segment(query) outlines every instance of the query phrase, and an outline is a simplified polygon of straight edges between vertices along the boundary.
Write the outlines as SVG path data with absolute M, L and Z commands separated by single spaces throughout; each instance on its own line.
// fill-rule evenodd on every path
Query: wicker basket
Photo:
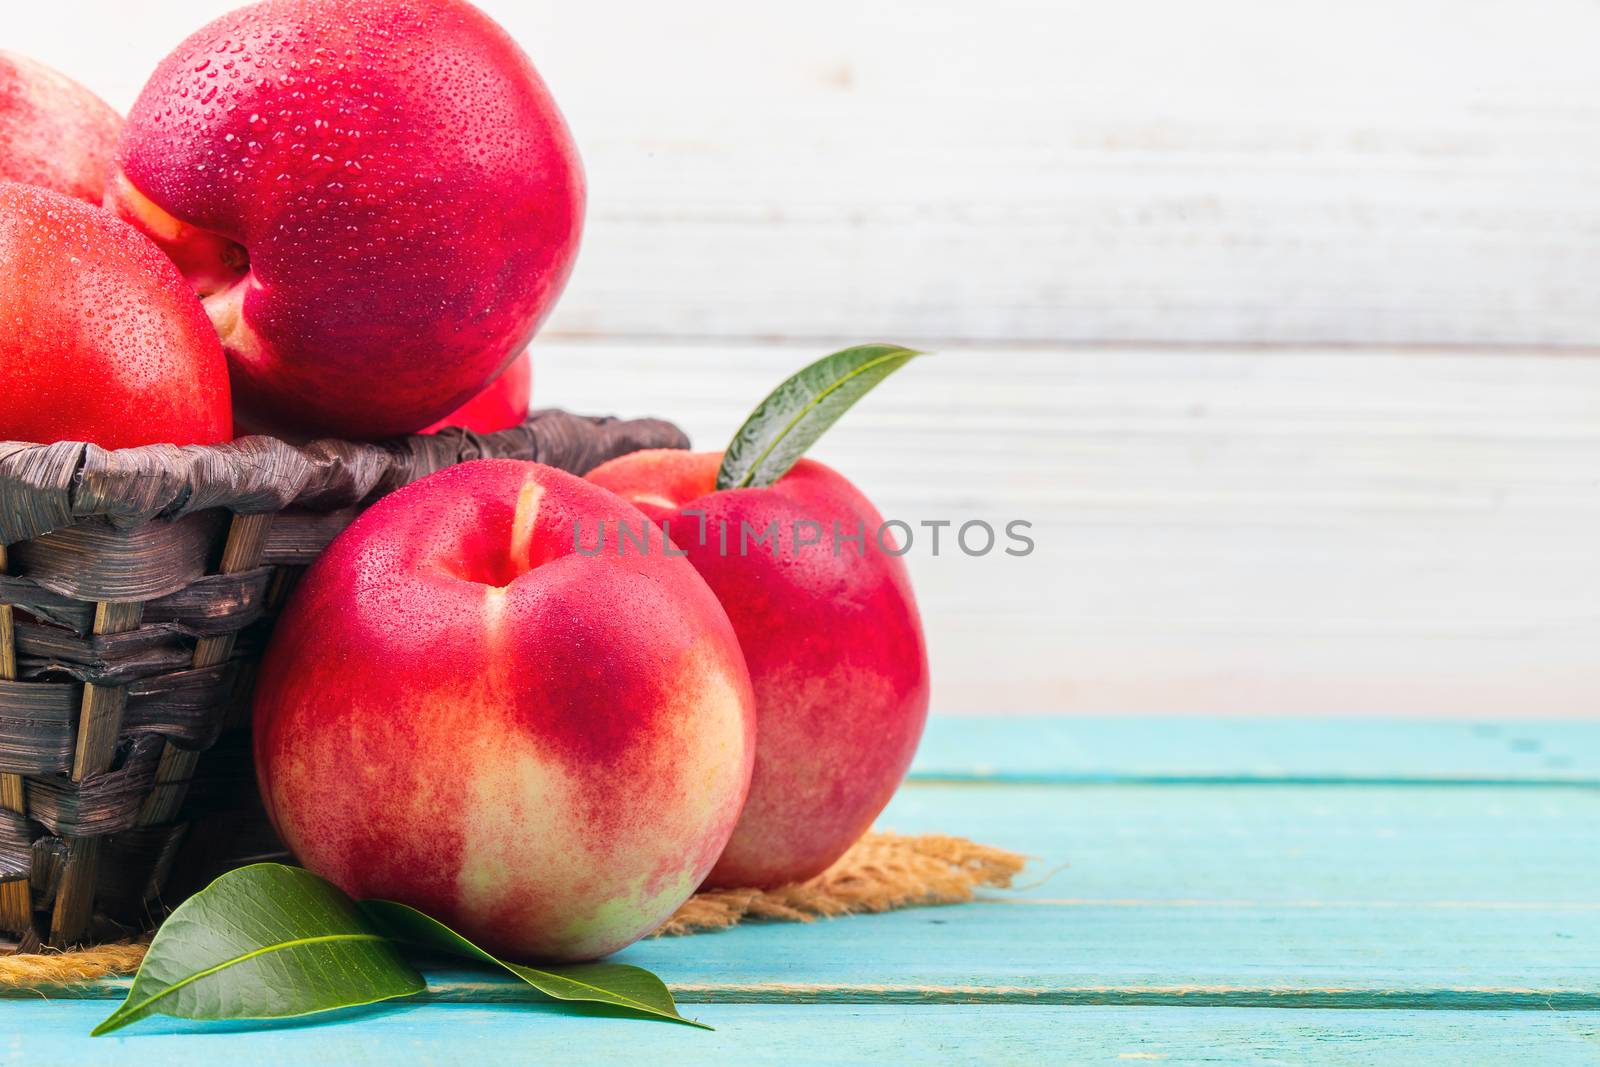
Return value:
M 363 507 L 396 488 L 456 462 L 493 457 L 533 459 L 580 474 L 611 457 L 646 447 L 686 447 L 683 433 L 664 421 L 595 419 L 542 410 L 517 429 L 481 436 L 457 430 L 372 445 L 323 440 L 303 447 L 255 436 L 216 446 L 157 446 L 109 451 L 91 445 L 0 443 L 0 928 L 15 936 L 20 949 L 107 939 L 141 928 L 218 870 L 280 851 L 259 811 L 250 757 L 248 722 L 253 673 L 275 612 L 304 568 Z

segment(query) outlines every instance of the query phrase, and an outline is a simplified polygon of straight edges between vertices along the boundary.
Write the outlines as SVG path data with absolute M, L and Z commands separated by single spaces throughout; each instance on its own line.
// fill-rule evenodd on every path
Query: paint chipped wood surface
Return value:
M 654 968 L 673 988 L 687 1013 L 719 1027 L 712 1035 L 628 1020 L 558 1017 L 521 987 L 479 972 L 440 972 L 426 1002 L 348 1012 L 342 1025 L 208 1025 L 156 1019 L 113 1039 L 83 1038 L 127 982 L 99 982 L 70 998 L 0 1002 L 10 1055 L 18 1062 L 160 1064 L 185 1055 L 251 1066 L 308 1056 L 351 1063 L 449 1063 L 522 1047 L 544 1062 L 767 1063 L 829 1063 L 1102 1062 L 1151 1058 L 1165 1062 L 1452 1063 L 1518 1058 L 1541 1063 L 1594 1063 L 1600 1039 L 1600 724 L 1320 721 L 935 719 L 913 776 L 882 821 L 900 830 L 958 832 L 1034 855 L 1017 891 L 985 893 L 979 903 L 803 925 L 770 924 L 639 944 L 616 958 Z

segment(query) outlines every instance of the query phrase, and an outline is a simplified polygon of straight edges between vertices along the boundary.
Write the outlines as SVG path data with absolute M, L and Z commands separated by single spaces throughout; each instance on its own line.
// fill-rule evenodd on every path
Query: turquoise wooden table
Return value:
M 674 989 L 686 1014 L 716 1026 L 715 1033 L 635 1020 L 555 1014 L 520 987 L 479 972 L 440 973 L 430 999 L 345 1013 L 338 1023 L 231 1026 L 153 1019 L 111 1038 L 85 1037 L 127 985 L 106 981 L 65 1000 L 28 995 L 0 1004 L 0 1062 L 52 1064 L 256 1064 L 645 1063 L 652 1064 L 1244 1062 L 1600 1063 L 1600 724 L 1470 724 L 1228 720 L 938 719 L 931 724 L 914 775 L 881 821 L 888 829 L 961 834 L 1035 856 L 1015 892 L 991 892 L 974 904 L 797 925 L 763 925 L 635 945 L 617 958 L 655 969 Z

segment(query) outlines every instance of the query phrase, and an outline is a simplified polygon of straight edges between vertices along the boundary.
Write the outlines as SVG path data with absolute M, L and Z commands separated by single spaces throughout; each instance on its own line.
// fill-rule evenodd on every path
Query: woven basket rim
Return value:
M 101 519 L 120 529 L 219 507 L 238 514 L 274 512 L 294 507 L 323 513 L 360 505 L 455 463 L 491 458 L 538 459 L 560 454 L 564 468 L 581 473 L 614 453 L 619 440 L 641 447 L 688 447 L 688 437 L 666 420 L 574 415 L 558 409 L 533 410 L 521 425 L 487 435 L 453 427 L 434 434 L 413 434 L 374 443 L 329 438 L 296 445 L 271 436 L 253 435 L 214 445 L 157 444 L 110 450 L 86 442 L 0 442 L 0 546 L 27 540 L 88 520 Z M 590 427 L 607 427 L 611 453 L 600 452 Z M 593 462 L 585 466 L 584 449 L 594 450 Z

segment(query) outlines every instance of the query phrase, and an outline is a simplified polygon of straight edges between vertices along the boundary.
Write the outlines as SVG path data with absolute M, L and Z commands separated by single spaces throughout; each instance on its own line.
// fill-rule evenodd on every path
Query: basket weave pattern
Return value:
M 492 457 L 532 459 L 581 474 L 609 458 L 646 447 L 687 447 L 685 436 L 668 422 L 589 418 L 542 410 L 515 429 L 483 436 L 456 430 L 376 444 L 324 441 L 296 447 L 268 437 L 248 437 L 220 446 L 157 446 L 107 451 L 92 445 L 0 443 L 0 929 L 17 937 L 20 949 L 104 939 L 145 927 L 161 910 L 223 868 L 277 852 L 258 810 L 247 735 L 253 673 L 274 615 L 302 571 L 363 507 L 396 488 L 457 462 Z

